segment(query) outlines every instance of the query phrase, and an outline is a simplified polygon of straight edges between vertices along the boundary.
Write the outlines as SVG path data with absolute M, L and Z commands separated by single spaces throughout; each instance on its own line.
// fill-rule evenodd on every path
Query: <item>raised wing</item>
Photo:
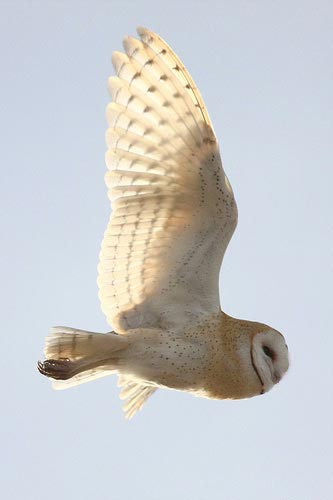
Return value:
M 201 96 L 187 70 L 172 50 L 159 36 L 144 28 L 138 28 L 141 41 L 130 37 L 123 40 L 126 54 L 117 52 L 112 57 L 117 76 L 109 80 L 113 102 L 107 106 L 108 123 L 106 163 L 109 169 L 106 179 L 112 204 L 112 214 L 104 236 L 100 258 L 98 283 L 102 308 L 109 322 L 118 333 L 123 333 L 132 328 L 145 327 L 180 327 L 204 315 L 220 311 L 218 284 L 221 261 L 237 222 L 237 209 L 231 188 L 222 168 L 217 141 Z

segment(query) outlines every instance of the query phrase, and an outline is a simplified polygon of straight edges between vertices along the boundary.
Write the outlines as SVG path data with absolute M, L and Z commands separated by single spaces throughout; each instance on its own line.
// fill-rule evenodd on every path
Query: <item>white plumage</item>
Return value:
M 218 274 L 224 252 L 236 224 L 237 214 L 235 202 L 222 170 L 218 146 L 209 117 L 199 93 L 186 69 L 166 43 L 148 30 L 139 28 L 142 41 L 129 37 L 124 40 L 125 54 L 115 52 L 112 59 L 118 76 L 110 78 L 110 86 L 113 102 L 106 108 L 109 127 L 107 134 L 108 151 L 106 159 L 109 170 L 106 177 L 113 211 L 103 240 L 99 269 L 99 283 L 102 308 L 111 324 L 117 332 L 124 332 L 129 328 L 156 326 L 156 319 L 160 319 L 165 327 L 198 317 L 202 311 L 219 312 Z
M 156 34 L 144 28 L 138 28 L 139 40 L 128 36 L 124 41 L 125 53 L 115 52 L 112 59 L 117 75 L 108 79 L 112 100 L 107 109 L 108 130 L 106 136 L 108 150 L 105 158 L 109 170 L 105 176 L 112 207 L 111 217 L 104 236 L 100 256 L 98 284 L 102 308 L 114 330 L 106 335 L 58 327 L 47 342 L 45 351 L 46 361 L 38 366 L 42 373 L 55 379 L 55 388 L 64 388 L 112 373 L 118 373 L 127 416 L 132 417 L 157 387 L 169 387 L 212 398 L 234 398 L 249 397 L 269 390 L 282 376 L 288 368 L 288 354 L 283 336 L 266 325 L 231 318 L 221 311 L 219 297 L 219 272 L 224 253 L 237 223 L 237 207 L 231 187 L 222 167 L 217 140 L 202 98 L 186 68 L 168 45 Z

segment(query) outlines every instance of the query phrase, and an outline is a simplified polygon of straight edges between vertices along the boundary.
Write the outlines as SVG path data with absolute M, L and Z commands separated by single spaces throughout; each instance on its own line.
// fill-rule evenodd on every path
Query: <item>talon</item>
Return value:
M 48 377 L 60 380 L 67 380 L 73 376 L 73 363 L 67 358 L 61 358 L 57 360 L 53 359 L 48 359 L 43 362 L 39 361 L 38 360 L 37 367 L 40 373 Z

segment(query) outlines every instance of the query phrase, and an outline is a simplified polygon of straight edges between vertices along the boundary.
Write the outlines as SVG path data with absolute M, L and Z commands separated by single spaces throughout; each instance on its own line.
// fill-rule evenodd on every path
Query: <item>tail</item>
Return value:
M 117 366 L 121 357 L 121 351 L 127 348 L 128 342 L 127 338 L 113 332 L 105 334 L 84 331 L 66 327 L 55 327 L 51 329 L 51 335 L 47 337 L 44 352 L 46 360 L 43 362 L 38 362 L 38 369 L 43 375 L 53 378 L 53 387 L 56 389 L 65 389 L 86 382 L 108 375 L 117 370 Z

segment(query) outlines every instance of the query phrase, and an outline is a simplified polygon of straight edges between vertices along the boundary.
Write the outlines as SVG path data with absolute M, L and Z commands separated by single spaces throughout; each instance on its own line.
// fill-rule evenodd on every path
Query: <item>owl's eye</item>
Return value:
M 264 345 L 263 348 L 264 353 L 270 358 L 273 360 L 274 360 L 275 356 L 273 350 L 272 350 L 267 346 Z

